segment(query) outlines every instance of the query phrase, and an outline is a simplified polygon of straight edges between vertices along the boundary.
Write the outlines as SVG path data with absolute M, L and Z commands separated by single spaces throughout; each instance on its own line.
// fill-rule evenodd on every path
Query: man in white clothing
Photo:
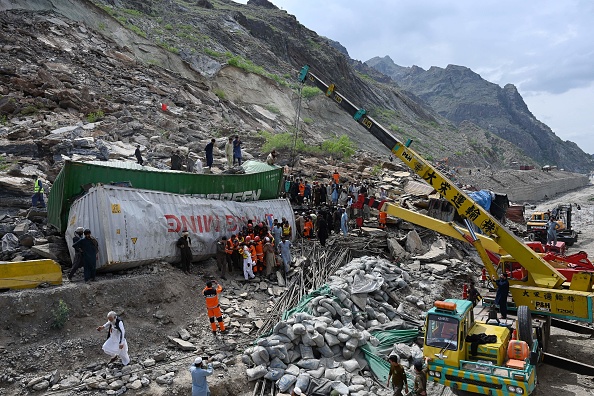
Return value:
M 115 312 L 110 311 L 107 316 L 108 321 L 104 325 L 97 327 L 97 331 L 100 331 L 107 327 L 108 331 L 108 337 L 102 348 L 104 352 L 112 357 L 109 363 L 113 363 L 120 356 L 123 365 L 126 366 L 131 362 L 128 353 L 128 345 L 125 336 L 125 331 L 123 321 L 121 321 Z

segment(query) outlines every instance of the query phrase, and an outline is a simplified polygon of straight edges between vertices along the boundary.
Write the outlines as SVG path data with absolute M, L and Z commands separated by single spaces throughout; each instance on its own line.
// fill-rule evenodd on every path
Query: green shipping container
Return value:
M 67 161 L 55 180 L 48 197 L 48 222 L 56 227 L 62 232 L 66 230 L 70 207 L 76 198 L 82 195 L 94 184 L 128 183 L 134 188 L 146 189 L 173 193 L 194 195 L 205 198 L 240 201 L 264 200 L 278 198 L 281 187 L 283 172 L 282 168 L 255 161 L 248 161 L 241 166 L 246 174 L 198 174 L 179 171 L 164 170 L 139 165 L 132 162 L 103 162 L 99 161 L 83 162 Z

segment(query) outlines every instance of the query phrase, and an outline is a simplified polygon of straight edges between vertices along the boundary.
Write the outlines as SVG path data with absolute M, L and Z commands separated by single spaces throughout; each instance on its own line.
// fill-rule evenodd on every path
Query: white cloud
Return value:
M 271 0 L 274 4 L 292 14 L 305 26 L 344 45 L 353 58 L 364 61 L 375 56 L 389 55 L 400 66 L 417 65 L 426 69 L 432 66 L 444 67 L 453 64 L 469 67 L 486 79 L 502 86 L 508 83 L 516 85 L 535 116 L 548 125 L 561 139 L 574 141 L 587 152 L 594 153 L 594 119 L 586 105 L 594 102 L 594 22 L 594 0 L 552 0 L 530 1 L 500 0 L 323 0 Z

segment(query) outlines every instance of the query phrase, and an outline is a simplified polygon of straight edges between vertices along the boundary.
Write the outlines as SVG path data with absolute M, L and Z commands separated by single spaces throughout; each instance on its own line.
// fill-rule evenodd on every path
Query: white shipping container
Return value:
M 270 228 L 274 219 L 286 218 L 295 231 L 295 217 L 290 203 L 285 199 L 245 202 L 212 200 L 177 194 L 132 188 L 101 185 L 90 189 L 88 193 L 74 202 L 70 210 L 66 235 L 71 258 L 74 259 L 74 250 L 71 245 L 74 232 L 77 227 L 89 228 L 99 243 L 99 254 L 96 269 L 103 271 L 116 271 L 133 267 L 150 262 L 161 261 L 175 262 L 180 260 L 180 253 L 176 243 L 183 229 L 188 229 L 194 261 L 216 253 L 215 242 L 223 236 L 229 236 L 240 231 L 250 218 L 255 222 L 266 221 Z

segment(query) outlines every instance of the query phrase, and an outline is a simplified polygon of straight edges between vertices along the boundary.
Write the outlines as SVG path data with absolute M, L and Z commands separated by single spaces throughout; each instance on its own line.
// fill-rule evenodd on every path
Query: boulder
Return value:
M 412 230 L 407 234 L 405 246 L 406 251 L 410 253 L 422 253 L 423 251 L 423 244 L 421 239 L 416 231 L 417 230 Z
M 169 341 L 173 343 L 175 347 L 184 351 L 195 351 L 197 347 L 193 344 L 187 341 L 183 340 L 179 338 L 168 336 Z
M 19 157 L 37 157 L 39 153 L 38 145 L 32 140 L 14 141 L 4 139 L 0 139 L 0 152 L 6 155 L 13 155 Z
M 403 260 L 407 258 L 408 258 L 409 254 L 400 244 L 396 238 L 388 238 L 387 241 L 390 254 L 394 259 L 398 259 Z

